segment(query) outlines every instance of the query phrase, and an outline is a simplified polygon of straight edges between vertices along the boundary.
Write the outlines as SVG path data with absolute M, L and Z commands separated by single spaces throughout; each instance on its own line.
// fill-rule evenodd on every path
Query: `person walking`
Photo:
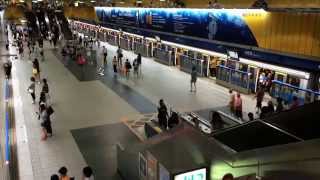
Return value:
M 235 98 L 234 105 L 235 111 L 235 115 L 237 118 L 242 119 L 242 99 L 240 93 L 238 92 Z
M 114 56 L 112 61 L 113 67 L 114 74 L 115 73 L 117 73 L 117 60 L 116 56 Z
M 60 176 L 60 180 L 70 180 L 70 178 L 67 174 L 68 171 L 66 167 L 64 167 L 64 166 L 60 168 L 58 172 Z
M 57 174 L 53 174 L 52 176 L 51 174 L 50 180 L 59 180 L 59 176 Z
M 139 67 L 138 61 L 136 58 L 133 62 L 133 66 L 135 78 L 136 77 L 140 76 L 139 75 L 139 71 L 138 73 Z
M 49 86 L 47 82 L 47 79 L 43 78 L 45 79 L 42 79 L 42 85 L 43 83 L 42 88 L 41 93 L 42 91 L 45 95 L 47 101 L 47 103 L 50 97 L 49 94 Z
M 32 98 L 32 104 L 35 104 L 35 98 L 36 100 L 35 91 L 35 78 L 33 77 L 30 78 L 31 83 L 29 87 L 28 86 L 28 91 L 30 94 Z
M 290 106 L 290 109 L 294 109 L 299 107 L 300 104 L 297 96 L 293 96 L 293 100 Z
M 82 180 L 94 180 L 93 171 L 91 168 L 92 167 L 86 166 L 88 167 L 84 167 L 82 171 L 83 173 L 83 175 Z
M 142 73 L 142 69 L 141 71 L 142 66 L 141 68 L 142 64 L 142 58 L 140 52 L 137 57 L 137 60 L 139 71 L 140 76 Z
M 259 114 L 261 111 L 262 106 L 262 102 L 264 98 L 265 93 L 264 86 L 263 86 L 259 87 L 259 88 L 255 96 L 256 98 L 256 114 Z
M 40 84 L 40 69 L 39 62 L 37 58 L 36 57 L 32 63 L 33 63 L 33 68 L 32 72 L 35 79 L 35 80 L 38 79 L 38 83 Z
M 191 81 L 190 88 L 191 86 L 190 92 L 192 92 L 193 91 L 193 87 L 194 85 L 194 92 L 196 92 L 196 83 L 198 74 L 197 76 L 196 66 L 195 68 L 193 65 L 191 75 Z
M 129 79 L 130 71 L 130 70 L 132 67 L 128 59 L 126 59 L 125 66 L 125 74 L 127 79 Z

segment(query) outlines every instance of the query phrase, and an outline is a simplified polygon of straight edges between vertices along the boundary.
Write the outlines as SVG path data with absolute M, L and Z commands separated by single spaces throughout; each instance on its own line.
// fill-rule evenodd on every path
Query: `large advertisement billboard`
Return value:
M 209 9 L 191 9 L 159 8 L 123 8 L 101 7 L 96 7 L 96 12 L 100 22 L 108 24 L 109 23 L 116 24 L 120 26 L 127 26 L 152 30 L 177 34 L 202 38 L 210 40 L 215 40 L 253 46 L 258 46 L 257 42 L 252 32 L 243 19 L 242 15 L 242 11 L 236 10 L 229 10 L 221 9 L 217 10 Z

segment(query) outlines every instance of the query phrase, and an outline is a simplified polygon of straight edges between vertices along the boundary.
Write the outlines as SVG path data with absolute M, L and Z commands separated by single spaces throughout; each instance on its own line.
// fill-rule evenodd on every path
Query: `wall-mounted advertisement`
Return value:
M 206 180 L 207 171 L 206 168 L 202 168 L 202 169 L 195 170 L 180 174 L 174 176 L 174 180 Z
M 140 28 L 184 35 L 208 39 L 254 46 L 258 46 L 257 42 L 253 34 L 243 18 L 241 11 L 228 9 L 186 9 L 164 8 L 123 8 L 101 7 L 96 7 L 95 10 L 100 21 L 104 23 L 115 23 L 119 25 L 135 27 L 136 28 Z

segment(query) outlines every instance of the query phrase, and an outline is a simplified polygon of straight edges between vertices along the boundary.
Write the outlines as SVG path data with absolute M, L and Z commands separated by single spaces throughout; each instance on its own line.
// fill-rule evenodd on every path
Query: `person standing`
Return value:
M 104 45 L 103 48 L 103 68 L 106 64 L 107 66 L 107 54 L 108 56 L 107 50 Z
M 232 89 L 230 89 L 229 92 L 229 98 L 230 96 L 229 103 L 229 107 L 231 114 L 234 114 L 235 112 L 234 104 L 235 98 L 235 94 L 234 94 Z
M 33 68 L 32 72 L 35 79 L 38 79 L 39 84 L 40 82 L 40 71 L 39 62 L 37 58 L 35 58 L 33 62 Z
M 126 59 L 125 66 L 125 74 L 127 79 L 129 79 L 130 71 L 130 70 L 132 67 L 128 59 Z
M 50 31 L 48 34 L 48 39 L 50 43 L 51 47 L 53 43 L 52 40 L 52 33 Z
M 196 67 L 192 67 L 191 77 L 191 81 L 190 88 L 191 86 L 190 92 L 192 92 L 193 91 L 193 87 L 194 85 L 194 92 L 196 92 L 196 83 L 198 74 L 197 76 L 197 74 Z
M 47 139 L 47 129 L 46 131 L 48 120 L 48 115 L 47 113 L 45 104 L 41 104 L 39 107 L 40 110 L 38 116 L 39 121 L 40 119 L 42 129 L 42 133 L 41 140 L 43 140 L 43 141 Z
M 11 77 L 11 73 L 12 65 L 11 61 L 8 59 L 4 64 L 3 66 L 4 68 L 6 79 L 9 79 Z
M 141 67 L 142 65 L 142 58 L 140 52 L 137 57 L 137 60 L 139 71 L 140 76 L 142 73 Z
M 281 97 L 277 97 L 277 101 L 276 112 L 278 113 L 284 110 L 283 103 L 283 101 Z
M 117 50 L 117 54 L 118 62 L 119 67 L 122 66 L 122 57 L 123 59 L 122 48 L 121 50 L 120 45 Z
M 167 123 L 168 115 L 167 108 L 163 100 L 164 99 L 160 99 L 159 103 L 158 112 L 158 118 L 159 126 L 165 128 L 167 127 Z
M 242 119 L 242 99 L 240 93 L 238 92 L 235 98 L 234 105 L 235 111 L 235 115 L 237 118 Z
M 30 94 L 32 98 L 32 104 L 35 104 L 36 97 L 35 94 L 35 78 L 33 77 L 30 78 L 31 83 L 29 87 L 28 86 L 28 91 Z
M 117 59 L 115 55 L 113 58 L 112 65 L 113 63 L 113 69 L 114 73 L 117 73 Z

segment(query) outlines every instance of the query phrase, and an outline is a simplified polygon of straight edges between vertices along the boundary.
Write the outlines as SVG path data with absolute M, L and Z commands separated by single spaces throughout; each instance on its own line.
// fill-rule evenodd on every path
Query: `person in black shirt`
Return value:
M 158 118 L 159 126 L 165 128 L 167 127 L 167 121 L 168 115 L 167 108 L 163 100 L 164 99 L 160 99 L 159 103 L 158 112 Z

